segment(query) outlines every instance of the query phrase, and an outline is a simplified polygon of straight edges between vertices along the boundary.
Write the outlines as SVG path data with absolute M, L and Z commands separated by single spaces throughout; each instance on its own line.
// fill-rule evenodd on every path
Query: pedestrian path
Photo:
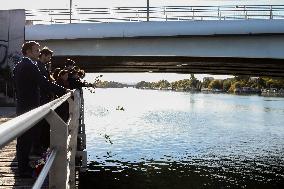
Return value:
M 0 189 L 13 188 L 31 188 L 33 184 L 36 180 L 31 178 L 26 179 L 22 178 L 19 177 L 16 156 L 16 140 L 15 140 L 10 143 L 0 150 Z
M 19 189 L 31 188 L 33 185 L 35 181 L 35 179 L 31 178 L 20 178 L 19 176 L 18 169 L 17 165 L 18 165 L 16 157 L 16 140 L 14 140 L 1 149 L 0 150 L 0 189 L 14 188 Z M 11 119 L 11 118 L 8 117 L 13 117 L 15 108 L 11 107 L 1 107 L 0 110 L 0 126 L 1 128 L 1 124 Z

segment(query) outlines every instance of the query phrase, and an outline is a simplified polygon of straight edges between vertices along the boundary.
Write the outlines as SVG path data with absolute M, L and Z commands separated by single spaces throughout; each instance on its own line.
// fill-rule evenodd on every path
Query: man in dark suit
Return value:
M 16 101 L 17 99 L 16 112 L 18 116 L 33 109 L 40 106 L 40 89 L 44 88 L 55 93 L 55 94 L 62 95 L 68 91 L 64 88 L 59 86 L 54 83 L 50 82 L 46 77 L 42 75 L 37 65 L 37 63 L 40 51 L 40 46 L 37 42 L 31 41 L 23 44 L 22 49 L 23 57 L 21 61 L 16 65 L 13 71 L 14 75 L 14 80 L 16 91 Z M 39 135 L 37 126 L 34 126 L 19 137 L 17 139 L 16 154 L 18 162 L 19 173 L 21 177 L 32 177 L 32 170 L 29 166 L 29 155 L 32 147 L 34 143 L 39 142 L 35 136 Z

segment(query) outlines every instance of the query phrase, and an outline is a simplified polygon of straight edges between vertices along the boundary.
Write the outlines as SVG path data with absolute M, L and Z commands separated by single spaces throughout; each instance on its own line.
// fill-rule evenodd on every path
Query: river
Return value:
M 165 91 L 136 89 L 132 88 L 125 88 L 121 89 L 96 89 L 95 94 L 85 90 L 84 96 L 85 100 L 85 119 L 87 138 L 88 164 L 88 172 L 81 176 L 80 188 L 153 188 L 157 189 L 172 188 L 277 188 L 284 188 L 284 98 L 253 96 L 241 96 L 226 94 L 211 94 Z

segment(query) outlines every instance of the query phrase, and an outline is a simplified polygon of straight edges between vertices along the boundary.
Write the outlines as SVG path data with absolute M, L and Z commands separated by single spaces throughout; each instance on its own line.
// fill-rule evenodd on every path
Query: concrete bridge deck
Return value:
M 284 42 L 284 20 L 208 20 L 206 21 L 162 22 L 135 22 L 113 23 L 71 24 L 40 25 L 26 26 L 26 40 L 35 40 L 40 42 L 43 46 L 47 46 L 54 50 L 55 54 L 53 61 L 55 66 L 60 66 L 66 58 L 72 58 L 84 69 L 88 72 L 143 72 L 188 73 L 228 74 L 243 75 L 284 77 L 284 56 L 283 52 Z

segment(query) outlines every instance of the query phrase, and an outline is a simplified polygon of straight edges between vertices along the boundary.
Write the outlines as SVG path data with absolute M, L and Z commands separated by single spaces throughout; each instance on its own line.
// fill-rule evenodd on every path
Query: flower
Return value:
M 48 147 L 47 151 L 42 154 L 40 159 L 36 160 L 37 161 L 32 161 L 30 162 L 30 166 L 34 169 L 33 173 L 33 177 L 38 177 L 41 171 L 49 157 L 51 152 L 49 148 Z

